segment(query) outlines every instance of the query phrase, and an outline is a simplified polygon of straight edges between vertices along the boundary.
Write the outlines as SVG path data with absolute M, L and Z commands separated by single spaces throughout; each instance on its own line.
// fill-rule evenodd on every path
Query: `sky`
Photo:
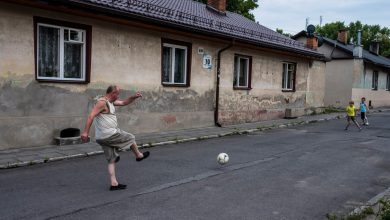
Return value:
M 295 34 L 305 29 L 306 25 L 306 18 L 309 18 L 309 24 L 318 25 L 320 24 L 320 16 L 322 16 L 322 25 L 338 21 L 344 21 L 347 26 L 350 22 L 354 22 L 358 20 L 362 22 L 362 24 L 374 25 L 378 24 L 382 27 L 386 27 L 390 28 L 390 0 L 325 0 L 321 1 L 315 0 L 258 0 L 259 7 L 251 12 L 255 15 L 256 22 L 275 31 L 276 28 L 283 29 L 283 32 Z

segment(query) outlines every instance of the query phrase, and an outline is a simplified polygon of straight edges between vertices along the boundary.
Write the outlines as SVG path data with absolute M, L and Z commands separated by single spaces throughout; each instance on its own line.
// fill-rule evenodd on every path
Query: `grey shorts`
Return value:
M 106 158 L 109 163 L 116 162 L 118 162 L 120 158 L 119 156 L 119 152 L 128 148 L 133 144 L 136 143 L 134 135 L 130 133 L 128 133 L 118 129 L 118 132 L 111 136 L 109 138 L 96 140 L 97 143 L 102 146 L 102 148 L 104 152 Z

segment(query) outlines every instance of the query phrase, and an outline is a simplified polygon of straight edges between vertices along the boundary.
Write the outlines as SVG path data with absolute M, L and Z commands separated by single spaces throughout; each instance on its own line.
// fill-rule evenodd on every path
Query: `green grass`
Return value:
M 368 216 L 372 218 L 369 219 L 373 219 L 372 217 L 376 217 L 374 219 L 377 220 L 390 220 L 390 199 L 382 199 L 378 201 L 378 203 L 373 206 L 378 207 L 377 211 L 374 211 L 373 207 L 370 206 L 363 209 L 360 212 L 351 214 L 338 216 L 332 213 L 330 213 L 326 214 L 326 218 L 329 220 L 366 220 Z
M 325 108 L 323 113 L 325 114 L 336 113 L 343 112 L 346 110 L 339 108 L 335 108 L 327 107 L 329 108 Z
M 384 220 L 390 220 L 390 200 L 388 199 L 382 199 L 380 200 L 379 201 L 379 206 L 380 206 L 378 214 L 381 218 L 379 219 Z

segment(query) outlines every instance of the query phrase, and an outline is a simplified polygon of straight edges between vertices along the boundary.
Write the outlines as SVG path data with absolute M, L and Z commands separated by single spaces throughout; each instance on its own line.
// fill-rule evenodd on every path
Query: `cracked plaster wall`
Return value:
M 390 106 L 390 92 L 386 90 L 387 76 L 390 72 L 389 72 L 384 69 L 373 64 L 365 63 L 361 60 L 356 59 L 354 63 L 354 81 L 352 91 L 352 99 L 355 103 L 356 107 L 361 100 L 361 97 L 365 97 L 367 105 L 371 102 L 372 107 L 379 107 Z M 373 90 L 372 88 L 373 72 L 378 70 L 378 90 Z
M 215 67 L 210 70 L 201 68 L 203 55 L 197 53 L 197 48 L 202 47 L 205 52 L 215 58 L 216 52 L 222 45 L 189 37 L 183 37 L 163 32 L 153 31 L 90 19 L 9 4 L 0 3 L 0 149 L 31 147 L 53 144 L 53 138 L 59 135 L 60 130 L 71 127 L 83 130 L 87 115 L 94 105 L 96 96 L 103 95 L 108 85 L 117 84 L 121 89 L 120 98 L 125 98 L 140 90 L 144 96 L 129 106 L 117 108 L 118 121 L 121 128 L 133 133 L 154 132 L 213 125 L 213 116 L 215 93 Z M 35 80 L 35 76 L 33 28 L 33 15 L 55 19 L 85 24 L 92 26 L 92 45 L 91 82 L 87 84 L 43 83 Z M 187 88 L 163 87 L 161 83 L 161 38 L 168 38 L 192 43 L 191 86 Z M 91 136 L 95 135 L 92 127 Z
M 310 62 L 310 61 L 293 57 L 268 53 L 260 51 L 246 50 L 238 48 L 234 48 L 223 54 L 222 58 L 221 79 L 221 90 L 219 119 L 221 124 L 230 124 L 259 121 L 285 117 L 285 108 L 292 108 L 296 115 L 302 115 L 306 113 L 308 109 L 319 108 L 323 107 L 325 78 L 324 71 L 325 63 L 318 61 Z M 236 54 L 252 56 L 252 80 L 251 85 L 252 89 L 248 90 L 233 90 L 233 81 L 234 56 Z M 296 81 L 296 92 L 282 92 L 282 74 L 283 62 L 292 62 L 297 64 Z

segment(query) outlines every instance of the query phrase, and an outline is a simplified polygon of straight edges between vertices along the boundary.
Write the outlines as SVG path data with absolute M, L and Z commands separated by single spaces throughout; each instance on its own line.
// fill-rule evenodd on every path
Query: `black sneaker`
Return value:
M 142 161 L 142 160 L 147 158 L 148 156 L 149 158 L 150 153 L 151 152 L 147 151 L 143 153 L 143 157 L 141 158 L 136 158 L 137 163 L 138 162 Z
M 110 186 L 110 191 L 121 190 L 128 188 L 126 187 L 128 186 L 123 184 L 119 184 L 116 186 Z

